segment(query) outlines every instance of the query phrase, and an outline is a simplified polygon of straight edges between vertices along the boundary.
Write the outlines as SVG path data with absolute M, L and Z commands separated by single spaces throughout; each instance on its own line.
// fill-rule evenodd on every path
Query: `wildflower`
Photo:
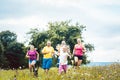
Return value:
M 21 70 L 22 68 L 20 65 L 19 69 Z
M 101 77 L 101 80 L 104 80 L 104 77 Z

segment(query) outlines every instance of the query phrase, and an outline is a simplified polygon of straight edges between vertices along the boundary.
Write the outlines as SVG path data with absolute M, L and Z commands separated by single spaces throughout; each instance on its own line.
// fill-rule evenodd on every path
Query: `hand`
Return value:
M 25 56 L 28 58 L 30 58 L 30 56 Z
M 87 52 L 85 51 L 87 50 L 83 50 L 83 53 Z
M 47 51 L 43 54 L 47 54 L 51 52 Z
M 43 52 L 43 55 L 48 54 L 46 51 L 44 54 Z

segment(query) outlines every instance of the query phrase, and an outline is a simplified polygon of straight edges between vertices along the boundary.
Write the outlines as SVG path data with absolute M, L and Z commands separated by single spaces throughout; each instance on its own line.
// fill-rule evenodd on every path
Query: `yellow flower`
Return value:
M 101 77 L 101 75 L 97 76 L 100 77 Z

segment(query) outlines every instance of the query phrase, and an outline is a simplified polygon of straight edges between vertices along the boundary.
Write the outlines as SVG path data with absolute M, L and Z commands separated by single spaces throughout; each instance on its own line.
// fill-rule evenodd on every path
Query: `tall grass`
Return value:
M 78 69 L 69 68 L 67 72 L 67 74 L 65 74 L 59 75 L 58 72 L 58 68 L 51 68 L 48 74 L 45 74 L 43 69 L 39 68 L 39 72 L 38 77 L 34 77 L 32 73 L 31 75 L 28 69 L 20 70 L 0 70 L 0 80 L 120 80 L 120 64 L 111 64 L 113 65 L 105 66 L 89 67 L 81 67 Z

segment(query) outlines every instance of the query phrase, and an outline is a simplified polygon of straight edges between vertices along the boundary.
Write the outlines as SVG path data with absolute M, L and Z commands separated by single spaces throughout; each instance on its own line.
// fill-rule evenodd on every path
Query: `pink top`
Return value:
M 83 54 L 83 48 L 80 44 L 80 46 L 76 45 L 75 47 L 75 51 L 74 55 L 82 56 Z
M 28 53 L 28 55 L 31 57 L 28 59 L 32 60 L 36 60 L 37 58 L 37 51 L 35 50 L 33 51 L 29 50 Z

